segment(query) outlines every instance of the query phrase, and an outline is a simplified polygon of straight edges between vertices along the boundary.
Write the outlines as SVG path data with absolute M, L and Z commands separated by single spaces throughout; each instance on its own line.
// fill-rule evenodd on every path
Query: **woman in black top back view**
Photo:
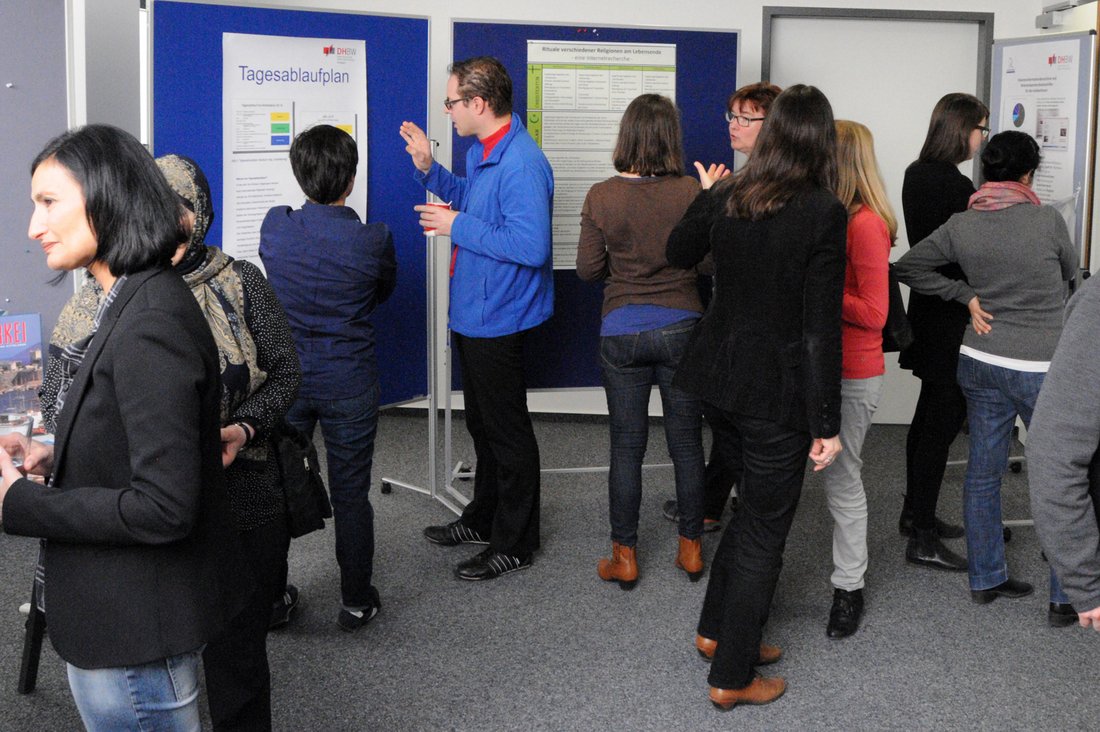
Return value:
M 827 469 L 840 450 L 841 312 L 845 271 L 847 211 L 833 193 L 837 180 L 835 124 L 829 100 L 815 87 L 794 85 L 779 95 L 771 107 L 750 161 L 742 170 L 700 194 L 670 236 L 666 253 L 670 265 L 691 268 L 712 251 L 718 283 L 713 303 L 693 333 L 672 383 L 718 408 L 743 437 L 744 469 L 738 510 L 727 527 L 713 559 L 708 587 L 697 629 L 696 649 L 713 660 L 708 678 L 711 702 L 725 710 L 738 703 L 767 704 L 786 690 L 782 678 L 757 676 L 756 666 L 779 660 L 781 649 L 761 641 L 782 564 L 783 552 L 802 488 L 808 453 L 817 470 Z
M 900 533 L 909 537 L 905 558 L 911 563 L 951 571 L 966 571 L 967 561 L 944 545 L 941 539 L 962 537 L 963 528 L 937 520 L 935 512 L 950 447 L 966 416 L 966 402 L 956 380 L 959 347 L 969 318 L 967 306 L 911 291 L 907 313 L 916 340 L 900 355 L 899 364 L 921 379 L 921 388 L 906 443 L 907 489 L 899 526 Z M 971 180 L 960 172 L 958 165 L 974 157 L 988 133 L 988 107 L 975 96 L 951 92 L 940 99 L 932 113 L 928 131 L 919 158 L 906 169 L 902 194 L 904 219 L 911 247 L 945 223 L 953 214 L 964 211 L 975 188 Z M 962 270 L 954 264 L 941 268 L 942 275 L 963 280 Z

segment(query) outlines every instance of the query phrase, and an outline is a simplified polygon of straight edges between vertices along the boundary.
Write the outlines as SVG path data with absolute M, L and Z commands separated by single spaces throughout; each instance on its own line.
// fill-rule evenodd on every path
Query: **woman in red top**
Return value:
M 887 200 L 874 153 L 873 138 L 867 127 L 856 122 L 841 120 L 836 122 L 838 147 L 838 199 L 848 208 L 847 261 L 842 310 L 842 371 L 840 440 L 845 447 L 830 470 L 823 473 L 828 506 L 834 519 L 833 548 L 834 571 L 831 580 L 835 590 L 826 634 L 831 638 L 843 638 L 856 632 L 862 614 L 864 577 L 868 563 L 867 534 L 867 501 L 861 477 L 861 448 L 882 391 L 884 370 L 882 332 L 887 316 L 889 252 L 896 235 L 897 222 Z

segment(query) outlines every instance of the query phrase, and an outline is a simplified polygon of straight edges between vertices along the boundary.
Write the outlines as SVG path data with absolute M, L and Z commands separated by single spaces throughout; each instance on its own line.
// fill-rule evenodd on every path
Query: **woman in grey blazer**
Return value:
M 0 518 L 6 533 L 44 538 L 40 570 L 45 578 L 36 599 L 46 614 L 52 644 L 67 664 L 70 686 L 85 726 L 90 730 L 199 729 L 197 665 L 203 645 L 222 629 L 252 581 L 239 563 L 220 459 L 218 356 L 210 330 L 189 289 L 167 264 L 180 238 L 178 200 L 145 149 L 131 135 L 110 126 L 92 125 L 62 134 L 49 143 L 32 164 L 33 213 L 28 234 L 41 244 L 51 270 L 88 269 L 107 294 L 95 315 L 91 334 L 66 347 L 54 446 L 8 435 L 0 452 Z M 26 477 L 27 473 L 48 478 L 44 486 Z

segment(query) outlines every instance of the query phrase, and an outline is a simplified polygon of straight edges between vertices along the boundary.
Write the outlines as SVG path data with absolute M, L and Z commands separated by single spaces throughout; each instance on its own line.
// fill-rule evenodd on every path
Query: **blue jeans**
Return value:
M 1003 473 L 1007 470 L 1012 430 L 1018 415 L 1028 427 L 1045 374 L 1041 372 L 1026 372 L 993 365 L 962 354 L 959 359 L 958 382 L 966 398 L 970 432 L 970 449 L 963 492 L 970 589 L 975 590 L 989 589 L 1008 580 L 1008 574 L 1003 536 L 1000 489 Z M 1067 602 L 1055 575 L 1051 569 L 1051 602 Z
M 198 671 L 201 649 L 141 665 L 87 670 L 66 664 L 70 687 L 83 723 L 89 732 L 153 731 L 158 732 L 199 732 L 201 725 L 197 701 L 199 692 Z
M 678 533 L 686 538 L 695 539 L 702 535 L 704 458 L 701 433 L 701 401 L 672 386 L 672 378 L 689 339 L 695 320 L 689 320 L 632 335 L 600 337 L 601 363 L 610 419 L 610 441 L 609 504 L 612 541 L 628 546 L 636 546 L 641 494 L 641 472 L 648 439 L 648 408 L 652 384 L 656 381 L 661 394 L 667 444 L 674 466 L 677 499 L 681 516 Z
M 349 609 L 363 609 L 373 604 L 371 589 L 374 549 L 374 514 L 369 495 L 380 391 L 380 385 L 376 381 L 367 391 L 357 397 L 335 400 L 299 398 L 287 413 L 287 421 L 310 436 L 319 420 L 326 450 L 329 491 L 333 508 L 336 558 L 340 569 L 342 604 Z

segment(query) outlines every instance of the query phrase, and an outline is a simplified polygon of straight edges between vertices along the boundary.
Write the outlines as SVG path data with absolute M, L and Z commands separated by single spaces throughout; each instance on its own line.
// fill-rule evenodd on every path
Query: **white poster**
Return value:
M 1077 152 L 1078 130 L 1074 129 L 1078 119 L 1078 91 L 1080 64 L 1088 60 L 1080 58 L 1080 42 L 1074 39 L 1010 46 L 1001 49 L 1001 93 L 998 131 L 1019 130 L 1033 136 L 1041 147 L 1042 162 L 1035 175 L 1033 188 L 1042 201 L 1049 204 L 1064 204 L 1075 197 L 1074 168 Z
M 553 266 L 557 269 L 574 269 L 580 229 L 580 214 L 585 196 L 592 185 L 615 174 L 612 158 L 622 114 L 633 99 L 644 93 L 660 94 L 675 100 L 676 45 L 669 44 L 587 43 L 529 40 L 527 49 L 528 73 L 527 128 L 546 155 L 554 171 L 555 185 L 553 220 Z
M 222 35 L 223 57 L 223 197 L 220 213 L 223 217 L 223 247 L 227 254 L 260 265 L 258 254 L 260 227 L 268 209 L 279 204 L 299 208 L 306 199 L 293 175 L 289 160 L 289 148 L 295 136 L 314 124 L 331 124 L 353 135 L 360 149 L 355 186 L 347 202 L 365 222 L 367 194 L 367 98 L 366 49 L 364 40 L 336 40 L 226 33 Z

